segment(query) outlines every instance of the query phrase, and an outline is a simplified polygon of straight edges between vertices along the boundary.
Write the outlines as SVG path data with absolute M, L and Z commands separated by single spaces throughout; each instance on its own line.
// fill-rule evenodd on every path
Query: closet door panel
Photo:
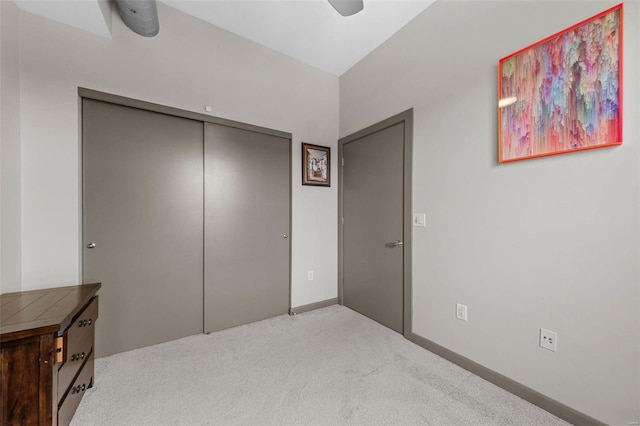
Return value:
M 290 139 L 209 123 L 205 123 L 205 269 L 204 310 L 205 332 L 215 331 L 287 313 L 290 305 Z
M 83 278 L 85 282 L 103 282 L 100 294 L 100 320 L 96 325 L 96 351 L 98 357 L 201 333 L 203 326 L 203 122 L 92 100 L 84 98 L 83 103 Z

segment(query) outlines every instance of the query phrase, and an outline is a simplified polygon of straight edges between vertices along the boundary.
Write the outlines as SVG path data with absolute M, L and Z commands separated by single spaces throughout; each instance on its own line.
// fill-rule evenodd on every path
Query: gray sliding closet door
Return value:
M 84 98 L 83 107 L 83 280 L 87 282 L 102 281 L 100 293 L 100 319 L 97 323 L 96 355 L 103 356 L 203 332 L 203 123 L 191 120 Z
M 204 316 L 205 332 L 215 331 L 287 313 L 290 305 L 290 139 L 205 122 L 205 255 Z

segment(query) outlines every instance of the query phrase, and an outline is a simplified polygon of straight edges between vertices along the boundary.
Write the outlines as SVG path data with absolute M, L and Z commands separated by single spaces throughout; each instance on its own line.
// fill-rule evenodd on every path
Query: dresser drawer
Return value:
M 93 384 L 94 366 L 94 361 L 93 352 L 91 352 L 83 367 L 75 381 L 71 385 L 70 389 L 63 401 L 58 408 L 58 426 L 65 426 L 69 425 L 74 414 L 86 390 Z
M 63 363 L 58 372 L 58 400 L 62 399 L 73 379 L 93 348 L 94 338 L 95 321 L 98 315 L 98 299 L 96 296 L 83 311 L 78 316 L 65 332 L 63 336 L 64 354 Z
M 93 355 L 93 327 L 89 326 L 89 317 L 94 322 L 98 314 L 96 295 L 101 283 L 78 285 L 0 294 L 0 310 L 2 314 L 0 321 L 0 426 L 11 425 L 37 426 L 68 425 L 81 399 L 83 383 L 85 389 L 93 383 L 94 366 Z M 85 358 L 78 362 L 67 362 L 78 350 L 75 341 L 80 341 L 80 348 L 84 348 Z M 73 325 L 77 327 L 79 319 L 87 320 L 88 338 L 84 335 L 84 331 L 73 331 Z M 61 383 L 58 374 L 63 366 L 75 364 L 73 368 L 66 367 L 62 370 Z M 72 387 L 72 381 L 81 387 Z M 68 352 L 66 343 L 72 344 Z M 58 409 L 62 410 L 59 417 Z

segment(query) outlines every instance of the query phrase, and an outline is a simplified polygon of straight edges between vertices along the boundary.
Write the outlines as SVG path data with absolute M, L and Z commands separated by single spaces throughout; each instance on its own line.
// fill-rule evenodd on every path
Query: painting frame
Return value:
M 302 142 L 302 185 L 329 187 L 331 186 L 331 147 L 323 146 Z
M 498 63 L 498 161 L 503 163 L 620 145 L 623 141 L 623 25 L 624 5 L 621 3 L 500 59 Z

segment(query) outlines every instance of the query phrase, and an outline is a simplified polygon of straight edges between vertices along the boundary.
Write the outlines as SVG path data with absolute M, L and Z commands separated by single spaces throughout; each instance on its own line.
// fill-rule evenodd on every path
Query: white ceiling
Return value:
M 381 44 L 431 4 L 434 0 L 364 0 L 364 9 L 355 15 L 348 17 L 343 17 L 337 13 L 327 0 L 245 0 L 223 1 L 183 0 L 163 0 L 164 3 L 191 15 L 292 57 L 336 75 L 341 75 Z
M 105 37 L 111 37 L 109 25 L 100 6 L 100 2 L 96 0 L 74 0 L 70 1 L 58 0 L 14 0 L 18 7 L 22 10 L 65 24 Z
M 161 0 L 167 5 L 289 56 L 338 76 L 345 72 L 386 40 L 436 0 L 364 0 L 364 10 L 350 17 L 341 17 L 326 0 Z M 98 6 L 102 0 L 15 0 L 21 9 L 100 35 L 105 36 L 105 19 Z M 160 31 L 162 31 L 162 16 L 160 15 Z

